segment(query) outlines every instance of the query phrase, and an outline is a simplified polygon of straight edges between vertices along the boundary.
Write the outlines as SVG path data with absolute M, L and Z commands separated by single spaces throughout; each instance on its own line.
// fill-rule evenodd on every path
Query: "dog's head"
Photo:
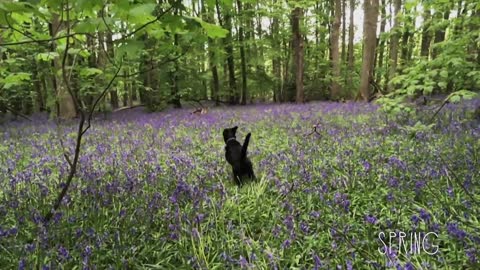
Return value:
M 236 132 L 238 128 L 238 126 L 234 126 L 233 128 L 228 128 L 223 130 L 223 135 L 225 143 L 231 138 L 235 138 L 236 136 Z

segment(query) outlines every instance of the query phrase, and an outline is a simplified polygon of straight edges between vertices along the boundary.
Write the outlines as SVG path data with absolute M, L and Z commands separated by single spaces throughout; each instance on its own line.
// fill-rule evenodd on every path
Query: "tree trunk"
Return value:
M 390 43 L 390 54 L 389 59 L 390 61 L 388 77 L 387 81 L 388 85 L 388 89 L 389 91 L 393 90 L 393 85 L 390 83 L 388 83 L 395 75 L 397 69 L 398 57 L 399 32 L 400 24 L 400 18 L 401 6 L 402 0 L 394 0 L 394 22 L 393 29 L 391 29 L 392 33 Z
M 364 101 L 368 101 L 370 93 L 369 88 L 370 79 L 372 72 L 374 61 L 376 41 L 376 32 L 378 15 L 379 1 L 377 0 L 364 0 L 364 23 L 363 27 L 364 31 L 363 52 L 363 57 L 361 74 L 360 87 L 359 91 Z
M 247 101 L 247 76 L 246 63 L 245 54 L 244 33 L 244 29 L 243 25 L 244 23 L 242 9 L 242 4 L 240 0 L 237 0 L 238 15 L 240 18 L 239 23 L 238 38 L 240 45 L 241 70 L 242 74 L 242 86 L 241 105 L 246 105 Z
M 212 38 L 208 37 L 208 53 L 210 70 L 212 75 L 212 97 L 215 102 L 215 105 L 218 106 L 219 104 L 219 96 L 220 88 L 218 72 L 216 60 L 215 50 L 214 46 L 215 42 Z M 201 2 L 202 8 L 206 11 L 203 15 L 206 22 L 210 23 L 214 23 L 214 21 L 211 7 L 205 7 L 205 2 L 202 0 Z
M 35 93 L 34 108 L 34 112 L 40 112 L 45 111 L 45 97 L 44 92 L 42 88 L 42 79 L 40 75 L 39 65 L 43 64 L 42 63 L 38 63 L 34 60 L 32 64 L 33 66 L 32 77 Z
M 265 62 L 264 57 L 264 53 L 263 46 L 257 46 L 257 42 L 255 40 L 255 36 L 252 31 L 252 35 L 250 39 L 252 43 L 253 42 L 255 51 L 258 52 L 258 56 L 257 54 L 258 59 L 256 67 L 257 74 L 261 74 L 262 79 L 265 73 L 265 68 L 263 64 L 259 64 Z M 262 32 L 263 34 L 262 25 L 262 18 L 259 14 L 256 19 L 257 19 L 256 30 L 258 40 L 262 40 Z M 264 99 L 267 93 L 265 88 L 261 87 L 262 100 Z M 257 1 L 257 10 L 260 10 L 259 3 L 259 1 Z M 253 94 L 250 92 L 252 98 Z M 254 27 L 253 26 L 252 24 L 252 30 Z M 252 19 L 252 23 L 254 22 Z M 252 99 L 251 103 L 253 103 Z
M 379 43 L 379 47 L 377 61 L 377 66 L 379 70 L 382 70 L 383 66 L 384 55 L 385 45 L 385 39 L 381 39 Z M 386 0 L 381 0 L 381 17 L 380 32 L 380 36 L 385 32 L 386 18 Z M 381 72 L 377 72 L 376 75 L 376 80 L 377 84 L 380 84 L 381 78 Z
M 347 74 L 353 74 L 354 72 L 354 47 L 353 49 L 354 43 L 354 18 L 355 0 L 350 0 L 350 16 L 349 14 L 350 20 L 349 28 L 348 49 L 348 70 Z M 347 80 L 347 85 L 350 92 L 353 86 L 352 77 L 354 76 L 350 75 Z
M 407 10 L 405 10 L 405 14 L 404 19 L 405 21 L 403 29 L 402 43 L 401 56 L 401 69 L 402 71 L 405 66 L 408 66 L 408 64 L 411 58 L 411 54 L 413 49 L 413 46 L 415 43 L 413 39 L 414 35 L 413 36 L 413 31 L 415 27 L 414 19 L 411 14 L 407 14 Z M 413 8 L 413 14 L 415 14 L 417 9 Z
M 169 76 L 171 80 L 170 84 L 171 96 L 170 103 L 174 105 L 175 108 L 181 108 L 181 104 L 180 100 L 178 82 L 178 74 L 179 70 L 177 61 L 174 61 L 173 64 L 174 66 L 174 70 L 170 72 L 170 76 Z M 174 47 L 176 47 L 179 45 L 178 42 L 178 34 L 174 34 Z
M 232 36 L 232 32 L 231 11 L 225 10 L 225 20 L 224 25 L 221 18 L 220 4 L 218 0 L 216 0 L 216 4 L 217 10 L 220 26 L 224 27 L 229 32 L 224 40 L 225 47 L 225 51 L 227 56 L 227 60 L 228 78 L 230 91 L 229 94 L 229 98 L 230 104 L 235 104 L 237 101 L 237 91 L 235 74 L 234 59 L 233 51 Z
M 342 18 L 342 47 L 341 60 L 343 66 L 345 62 L 346 64 L 346 6 L 347 0 L 342 0 L 342 12 L 341 10 Z
M 424 5 L 423 8 L 424 8 L 423 19 L 422 35 L 421 46 L 421 50 L 420 55 L 423 57 L 427 57 L 428 59 L 430 48 L 431 38 L 431 33 L 428 28 L 430 27 L 431 23 L 431 15 L 430 8 Z
M 273 88 L 273 96 L 274 102 L 282 102 L 281 91 L 282 80 L 281 65 L 281 57 L 279 53 L 281 51 L 281 47 L 279 34 L 279 21 L 278 17 L 274 15 L 272 20 L 271 27 L 271 37 L 272 49 L 277 53 L 273 56 L 272 63 L 272 67 L 275 79 L 275 82 Z M 274 4 L 278 1 L 274 0 Z
M 440 49 L 437 45 L 435 48 L 435 44 L 437 44 L 444 41 L 445 39 L 446 29 L 446 25 L 445 27 L 439 28 L 435 33 L 434 41 L 434 46 L 432 52 L 431 58 L 434 59 L 437 57 L 440 52 Z M 434 16 L 437 23 L 444 20 L 448 20 L 449 19 L 450 9 L 448 8 L 444 11 L 442 19 L 442 12 L 440 11 L 436 12 Z
M 339 86 L 340 72 L 339 37 L 340 33 L 341 13 L 341 0 L 334 0 L 334 19 L 331 30 L 330 44 L 331 48 L 332 72 L 333 78 L 331 87 L 331 91 L 330 95 L 332 100 L 336 100 L 340 92 L 340 84 Z
M 66 85 L 61 74 L 62 70 L 62 58 L 63 56 L 61 52 L 60 56 L 54 59 L 54 67 L 56 72 L 54 77 L 58 108 L 57 112 L 59 117 L 64 119 L 68 119 L 75 118 L 77 114 L 75 104 L 73 98 L 69 92 Z M 57 14 L 53 14 L 51 27 L 50 32 L 51 36 L 54 37 L 63 29 L 63 24 L 60 20 L 60 16 Z M 57 42 L 55 42 L 54 48 L 56 51 Z M 67 60 L 65 64 L 69 63 Z
M 304 103 L 303 71 L 303 59 L 304 55 L 303 46 L 304 46 L 300 26 L 300 21 L 302 20 L 303 10 L 298 7 L 293 10 L 291 15 L 292 17 L 292 27 L 293 41 L 292 39 L 294 50 L 295 83 L 296 91 L 296 103 Z
M 114 56 L 114 47 L 113 43 L 112 34 L 109 32 L 107 32 L 106 36 L 106 40 L 107 52 L 110 58 L 112 59 Z M 119 107 L 119 100 L 116 87 L 115 89 L 113 86 L 112 89 L 108 92 L 110 92 L 110 97 L 112 109 L 115 109 Z

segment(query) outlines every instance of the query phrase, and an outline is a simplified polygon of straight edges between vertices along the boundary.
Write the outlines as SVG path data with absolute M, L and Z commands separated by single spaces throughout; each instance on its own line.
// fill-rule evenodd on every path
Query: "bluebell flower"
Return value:
M 374 224 L 374 226 L 377 222 L 378 221 L 376 217 L 370 214 L 368 216 L 367 214 L 364 218 L 367 223 Z
M 411 220 L 414 225 L 418 225 L 418 224 L 420 220 L 420 218 L 416 215 L 412 215 Z
M 420 212 L 420 218 L 426 222 L 430 221 L 431 217 L 429 213 L 424 209 L 421 209 Z

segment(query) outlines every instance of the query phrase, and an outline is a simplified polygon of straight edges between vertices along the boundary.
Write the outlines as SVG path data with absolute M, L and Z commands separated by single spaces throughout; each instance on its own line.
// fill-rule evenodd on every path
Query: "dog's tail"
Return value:
M 251 134 L 252 133 L 248 133 L 243 144 L 241 152 L 241 158 L 244 159 L 246 157 L 247 151 L 248 146 Z

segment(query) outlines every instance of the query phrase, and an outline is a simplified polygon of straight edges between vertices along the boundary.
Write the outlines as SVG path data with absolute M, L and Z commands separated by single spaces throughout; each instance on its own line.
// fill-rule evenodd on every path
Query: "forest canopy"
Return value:
M 356 1 L 242 1 L 220 0 L 176 1 L 127 0 L 109 1 L 68 1 L 62 0 L 17 1 L 9 0 L 0 2 L 0 75 L 0 105 L 1 110 L 22 114 L 44 111 L 67 118 L 76 116 L 80 107 L 91 107 L 111 78 L 116 77 L 105 96 L 98 105 L 101 110 L 114 110 L 123 106 L 143 105 L 154 111 L 161 110 L 169 105 L 181 107 L 181 100 L 211 100 L 218 103 L 243 104 L 256 101 L 271 102 L 362 99 L 366 101 L 381 97 L 384 104 L 394 106 L 408 98 L 432 94 L 449 94 L 456 91 L 463 91 L 460 96 L 468 96 L 478 91 L 480 83 L 479 52 L 480 7 L 476 0 L 451 1 L 388 0 Z

